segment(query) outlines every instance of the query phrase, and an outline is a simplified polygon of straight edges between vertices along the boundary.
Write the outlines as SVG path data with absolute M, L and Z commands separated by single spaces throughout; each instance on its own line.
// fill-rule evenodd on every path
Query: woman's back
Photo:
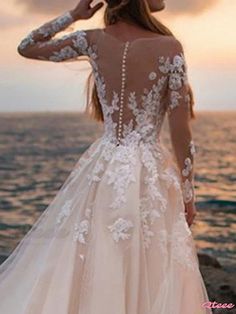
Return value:
M 142 28 L 124 23 L 118 23 L 118 26 L 111 26 L 106 29 L 101 28 L 75 32 L 58 39 L 54 39 L 45 42 L 41 39 L 53 35 L 57 29 L 65 29 L 71 22 L 71 16 L 65 14 L 61 19 L 56 21 L 50 25 L 46 24 L 33 32 L 34 39 L 38 37 L 39 42 L 32 46 L 32 39 L 30 35 L 22 41 L 18 48 L 19 52 L 25 56 L 32 58 L 57 62 L 69 60 L 85 55 L 89 58 L 93 71 L 98 95 L 103 115 L 106 135 L 113 142 L 118 144 L 124 138 L 133 142 L 138 135 L 143 141 L 155 142 L 158 138 L 166 109 L 170 111 L 179 105 L 188 109 L 189 103 L 187 77 L 187 71 L 181 43 L 171 35 L 162 35 L 142 30 Z M 127 35 L 133 39 L 126 40 L 116 37 L 120 30 L 123 39 Z
M 94 72 L 99 99 L 103 110 L 104 120 L 107 134 L 113 138 L 121 139 L 126 137 L 128 141 L 139 135 L 143 141 L 157 141 L 163 118 L 167 108 L 168 84 L 171 77 L 175 73 L 176 82 L 171 86 L 173 90 L 178 90 L 179 94 L 185 92 L 184 85 L 186 81 L 185 64 L 181 45 L 174 37 L 160 35 L 141 37 L 136 39 L 123 41 L 114 36 L 102 29 L 98 29 L 93 31 L 90 37 L 87 50 Z

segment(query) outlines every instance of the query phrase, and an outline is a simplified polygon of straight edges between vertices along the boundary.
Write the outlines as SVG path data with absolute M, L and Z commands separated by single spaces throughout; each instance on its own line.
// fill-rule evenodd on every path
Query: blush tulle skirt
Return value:
M 168 151 L 158 144 L 153 147 L 145 144 L 124 146 L 117 146 L 104 137 L 100 137 L 81 156 L 56 196 L 11 254 L 0 267 L 0 314 L 7 314 L 208 314 L 212 311 L 201 306 L 209 300 L 199 268 L 194 240 L 185 219 L 179 175 Z

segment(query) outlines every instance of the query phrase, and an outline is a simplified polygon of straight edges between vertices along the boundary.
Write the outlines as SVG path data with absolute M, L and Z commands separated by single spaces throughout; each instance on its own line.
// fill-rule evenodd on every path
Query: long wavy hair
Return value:
M 106 0 L 107 4 L 104 15 L 104 22 L 105 26 L 109 25 L 114 24 L 121 19 L 138 25 L 143 28 L 162 35 L 170 35 L 174 36 L 172 32 L 152 15 L 148 4 L 146 0 Z M 96 85 L 93 79 L 91 72 L 88 78 L 87 85 L 87 96 L 86 113 L 88 113 L 90 117 L 98 121 L 104 122 L 104 119 L 101 104 L 99 100 Z M 191 118 L 195 117 L 193 109 L 194 102 L 194 98 L 192 89 L 189 84 L 190 108 L 190 114 Z

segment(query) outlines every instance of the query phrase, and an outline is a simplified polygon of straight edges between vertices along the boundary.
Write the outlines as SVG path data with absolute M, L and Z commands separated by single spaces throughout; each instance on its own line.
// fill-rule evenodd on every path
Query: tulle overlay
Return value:
M 212 312 L 203 308 L 201 304 L 209 299 L 200 273 L 193 237 L 184 217 L 184 207 L 179 174 L 167 150 L 158 141 L 155 145 L 142 142 L 116 146 L 105 135 L 95 141 L 80 158 L 57 195 L 10 256 L 0 267 L 0 314 L 179 314 L 204 314 Z

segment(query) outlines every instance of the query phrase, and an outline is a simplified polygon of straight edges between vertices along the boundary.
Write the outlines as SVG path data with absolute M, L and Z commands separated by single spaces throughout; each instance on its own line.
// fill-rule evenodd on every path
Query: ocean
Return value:
M 52 200 L 67 177 L 80 156 L 103 131 L 103 126 L 80 113 L 60 113 L 47 112 L 43 113 L 0 113 L 0 254 L 9 254 Z M 196 203 L 198 212 L 195 224 L 191 227 L 198 250 L 213 255 L 227 270 L 232 271 L 236 270 L 236 168 L 236 112 L 198 112 L 196 120 L 192 122 L 193 136 L 197 150 L 195 161 L 195 171 Z M 167 125 L 165 125 L 163 131 L 163 139 L 167 147 L 171 148 Z

